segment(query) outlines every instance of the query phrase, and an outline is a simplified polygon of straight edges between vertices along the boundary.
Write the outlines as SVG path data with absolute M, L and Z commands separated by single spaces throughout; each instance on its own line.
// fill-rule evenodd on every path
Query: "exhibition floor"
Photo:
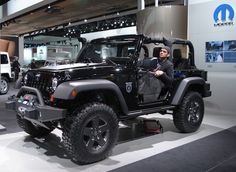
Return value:
M 186 134 L 178 133 L 174 126 L 171 116 L 167 115 L 166 116 L 156 115 L 155 116 L 160 121 L 164 128 L 164 134 L 149 135 L 142 132 L 137 127 L 132 127 L 120 124 L 119 140 L 113 151 L 112 155 L 108 158 L 102 161 L 88 165 L 79 165 L 72 162 L 68 157 L 63 148 L 61 141 L 61 132 L 55 129 L 52 134 L 42 139 L 33 139 L 24 132 L 17 126 L 14 113 L 4 109 L 4 103 L 9 95 L 17 91 L 12 88 L 8 94 L 0 96 L 0 122 L 7 130 L 0 130 L 0 149 L 1 155 L 0 162 L 1 172 L 39 172 L 43 171 L 52 172 L 60 172 L 97 171 L 101 172 L 108 171 L 186 171 L 236 171 L 236 115 L 217 115 L 206 112 L 203 123 L 200 129 L 196 133 Z M 153 114 L 147 118 L 155 118 Z

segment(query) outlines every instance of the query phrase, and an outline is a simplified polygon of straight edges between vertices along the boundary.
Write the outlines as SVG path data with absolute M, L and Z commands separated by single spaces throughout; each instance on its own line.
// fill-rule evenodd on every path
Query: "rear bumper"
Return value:
M 58 108 L 45 105 L 44 104 L 42 101 L 42 97 L 40 91 L 34 88 L 28 87 L 22 87 L 19 92 L 18 95 L 22 90 L 24 91 L 28 91 L 36 93 L 38 99 L 41 100 L 40 102 L 39 100 L 39 105 L 35 105 L 33 106 L 28 104 L 27 102 L 23 101 L 19 98 L 14 96 L 10 97 L 9 98 L 7 102 L 5 104 L 6 109 L 13 110 L 17 112 L 20 116 L 28 120 L 36 121 L 34 120 L 36 120 L 40 122 L 44 122 L 62 119 L 66 117 L 65 116 L 67 112 L 67 110 L 65 109 Z
M 212 93 L 210 90 L 210 84 L 208 83 L 207 82 L 204 86 L 204 90 L 203 97 L 209 97 L 213 94 Z

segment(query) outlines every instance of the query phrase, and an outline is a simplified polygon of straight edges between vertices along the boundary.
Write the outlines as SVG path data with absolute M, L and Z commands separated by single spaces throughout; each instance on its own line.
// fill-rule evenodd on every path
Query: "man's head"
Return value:
M 17 61 L 19 58 L 20 57 L 14 56 L 14 60 Z
M 160 51 L 160 57 L 161 59 L 165 59 L 169 57 L 170 55 L 170 51 L 171 51 L 169 47 L 167 46 L 163 46 Z

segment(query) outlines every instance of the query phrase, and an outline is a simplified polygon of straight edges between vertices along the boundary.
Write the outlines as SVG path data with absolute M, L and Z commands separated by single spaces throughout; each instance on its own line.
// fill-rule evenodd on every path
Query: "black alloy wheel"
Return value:
M 174 117 L 174 123 L 177 129 L 184 133 L 188 133 L 197 131 L 201 124 L 204 116 L 204 104 L 203 100 L 201 96 L 198 92 L 188 92 L 184 97 L 181 104 L 180 104 L 174 112 L 173 119 Z
M 101 151 L 105 148 L 105 147 L 108 142 L 108 140 L 111 130 L 108 125 L 106 120 L 101 116 L 96 116 L 93 118 L 88 120 L 82 132 L 83 132 L 84 143 L 86 147 L 89 152 L 94 153 Z
M 72 123 L 69 136 L 71 137 L 68 139 L 71 143 L 71 148 L 72 148 L 70 152 L 72 156 L 72 160 L 80 164 L 86 164 L 95 162 L 104 159 L 109 156 L 110 153 L 116 142 L 118 135 L 118 120 L 116 115 L 112 109 L 108 106 L 104 104 L 100 103 L 93 103 L 87 105 L 79 112 L 75 118 L 74 122 Z
M 197 101 L 191 101 L 188 110 L 187 114 L 188 112 L 189 116 L 188 114 L 188 122 L 191 124 L 189 125 L 194 125 L 199 122 L 201 116 L 200 107 L 200 103 Z

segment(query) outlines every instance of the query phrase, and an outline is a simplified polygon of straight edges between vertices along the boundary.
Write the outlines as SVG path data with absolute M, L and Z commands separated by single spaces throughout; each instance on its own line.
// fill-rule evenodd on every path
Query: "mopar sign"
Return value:
M 234 14 L 234 10 L 232 6 L 228 4 L 223 4 L 219 6 L 215 9 L 214 13 L 214 17 L 213 15 L 215 23 L 214 26 L 226 26 L 233 25 Z

